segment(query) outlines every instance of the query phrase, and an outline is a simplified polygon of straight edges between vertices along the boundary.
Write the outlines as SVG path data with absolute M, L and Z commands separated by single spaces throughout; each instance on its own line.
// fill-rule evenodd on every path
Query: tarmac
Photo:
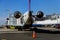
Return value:
M 19 31 L 16 29 L 0 29 L 0 40 L 33 40 L 32 35 L 32 31 Z
M 0 40 L 33 40 L 32 36 L 32 32 L 28 31 L 4 31 L 2 32 L 1 30 L 0 35 Z
M 60 40 L 60 34 L 56 34 L 48 33 L 37 33 L 37 35 L 36 39 L 34 39 L 32 38 L 32 34 L 30 33 L 0 33 L 0 40 Z
M 37 27 L 37 29 L 44 30 L 55 31 L 60 31 L 60 29 L 56 28 L 48 27 Z
M 32 36 L 31 35 L 30 33 L 29 35 L 27 34 L 16 33 L 3 33 L 5 34 L 0 34 L 0 40 L 33 40 Z
M 56 33 L 57 34 L 47 33 L 37 33 L 37 38 L 34 40 L 60 40 L 60 34 Z
M 60 33 L 59 32 L 57 33 L 51 33 L 40 30 L 39 31 L 38 33 L 37 31 L 37 35 L 36 39 L 33 39 L 32 36 L 32 31 L 20 31 L 7 29 L 6 30 L 4 29 L 0 29 L 0 40 L 60 40 Z

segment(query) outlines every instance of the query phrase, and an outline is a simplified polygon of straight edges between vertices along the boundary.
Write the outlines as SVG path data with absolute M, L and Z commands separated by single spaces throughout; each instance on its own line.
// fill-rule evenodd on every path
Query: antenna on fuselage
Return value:
M 29 16 L 32 16 L 32 12 L 34 11 L 31 11 L 31 0 L 28 0 L 28 6 Z
M 31 11 L 31 0 L 28 0 L 28 10 Z

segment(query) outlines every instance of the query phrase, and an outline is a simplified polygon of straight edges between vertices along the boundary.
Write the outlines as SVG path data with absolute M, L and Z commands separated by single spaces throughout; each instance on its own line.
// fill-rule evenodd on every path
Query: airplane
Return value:
M 34 21 L 32 13 L 32 11 L 28 11 L 22 15 L 19 11 L 17 11 L 13 14 L 15 15 L 13 15 L 8 18 L 7 19 L 7 27 L 9 27 L 11 25 L 16 26 L 16 28 L 23 28 L 23 27 L 27 28 L 32 27 L 32 25 Z M 43 13 L 39 14 L 34 16 L 36 16 L 41 18 L 43 15 Z M 16 24 L 14 22 L 15 20 Z M 14 24 L 13 25 L 13 23 L 14 23 Z
M 30 5 L 31 0 L 29 0 L 29 5 L 27 13 L 26 11 L 22 16 L 22 13 L 18 11 L 15 11 L 13 15 L 11 17 L 11 14 L 9 18 L 7 18 L 7 22 L 6 27 L 9 28 L 9 26 L 13 25 L 14 26 L 16 27 L 14 28 L 21 29 L 26 29 L 27 28 L 41 26 L 39 27 L 47 25 L 50 26 L 54 26 L 55 28 L 56 25 L 60 25 L 60 20 L 59 22 L 60 18 L 60 15 L 59 18 L 54 18 L 56 17 L 52 18 L 54 17 L 50 18 L 50 16 L 48 19 L 48 16 L 44 17 L 44 13 L 42 11 L 38 11 L 37 14 L 38 15 L 34 15 L 32 14 L 33 12 L 32 10 L 31 12 Z M 57 20 L 58 20 L 58 21 L 57 22 Z
M 43 27 L 41 26 L 46 27 L 44 26 L 49 27 L 47 26 L 51 27 L 60 28 L 60 14 L 51 14 L 53 15 L 48 15 L 41 17 L 43 18 L 38 19 L 37 20 L 35 16 L 35 22 L 34 20 L 33 26 L 36 26 Z
M 22 13 L 18 11 L 15 11 L 14 14 L 9 16 L 10 17 L 5 20 L 7 20 L 6 25 L 7 29 L 8 28 L 13 25 L 14 26 L 16 26 L 14 27 L 18 29 L 22 28 L 20 29 L 28 28 L 32 26 L 33 22 L 34 21 L 32 15 L 33 17 L 30 5 L 31 1 L 32 0 L 28 0 L 29 4 L 28 7 L 28 11 L 26 12 L 22 15 Z M 41 13 L 35 16 L 39 17 L 42 17 L 43 15 L 43 13 Z
M 45 26 L 54 27 L 56 28 L 57 26 L 60 27 L 60 15 L 47 15 L 47 16 L 44 16 L 44 13 L 42 11 L 39 11 L 37 12 L 37 15 L 32 15 L 32 11 L 27 11 L 27 12 L 25 12 L 22 16 L 21 12 L 18 11 L 16 11 L 13 16 L 6 20 L 8 20 L 8 23 L 7 26 L 11 26 L 12 25 L 15 26 L 15 28 L 17 28 L 17 29 L 25 29 L 25 28 L 28 28 L 29 29 L 30 27 L 45 27 Z M 14 20 L 16 20 L 15 22 L 16 22 L 16 24 L 13 24 L 14 23 Z M 11 18 L 14 19 L 14 20 L 12 20 L 12 22 L 10 21 L 11 20 Z M 12 17 L 13 17 L 13 18 Z M 14 18 L 15 18 L 15 19 Z M 10 23 L 10 24 L 9 24 Z

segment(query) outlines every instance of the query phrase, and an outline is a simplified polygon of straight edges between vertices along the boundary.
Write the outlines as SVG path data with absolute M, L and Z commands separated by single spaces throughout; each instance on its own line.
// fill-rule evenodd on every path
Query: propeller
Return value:
M 39 18 L 42 18 L 44 15 L 45 14 L 41 11 L 38 11 L 36 16 Z
M 14 17 L 17 19 L 21 17 L 21 12 L 17 11 L 14 12 Z

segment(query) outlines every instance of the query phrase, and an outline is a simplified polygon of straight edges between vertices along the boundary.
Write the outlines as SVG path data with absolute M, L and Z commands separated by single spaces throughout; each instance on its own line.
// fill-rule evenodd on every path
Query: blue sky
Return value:
M 9 12 L 12 13 L 15 11 L 18 10 L 18 11 L 21 11 L 22 14 L 28 10 L 28 0 L 0 0 L 0 24 L 4 22 L 4 19 L 3 18 L 7 18 L 9 13 Z M 40 10 L 44 12 L 44 14 L 52 14 L 53 13 L 59 14 L 60 13 L 60 0 L 31 0 L 31 9 L 34 12 L 35 15 L 37 11 Z M 8 10 L 9 10 L 9 11 Z M 1 19 L 2 18 L 2 19 Z

